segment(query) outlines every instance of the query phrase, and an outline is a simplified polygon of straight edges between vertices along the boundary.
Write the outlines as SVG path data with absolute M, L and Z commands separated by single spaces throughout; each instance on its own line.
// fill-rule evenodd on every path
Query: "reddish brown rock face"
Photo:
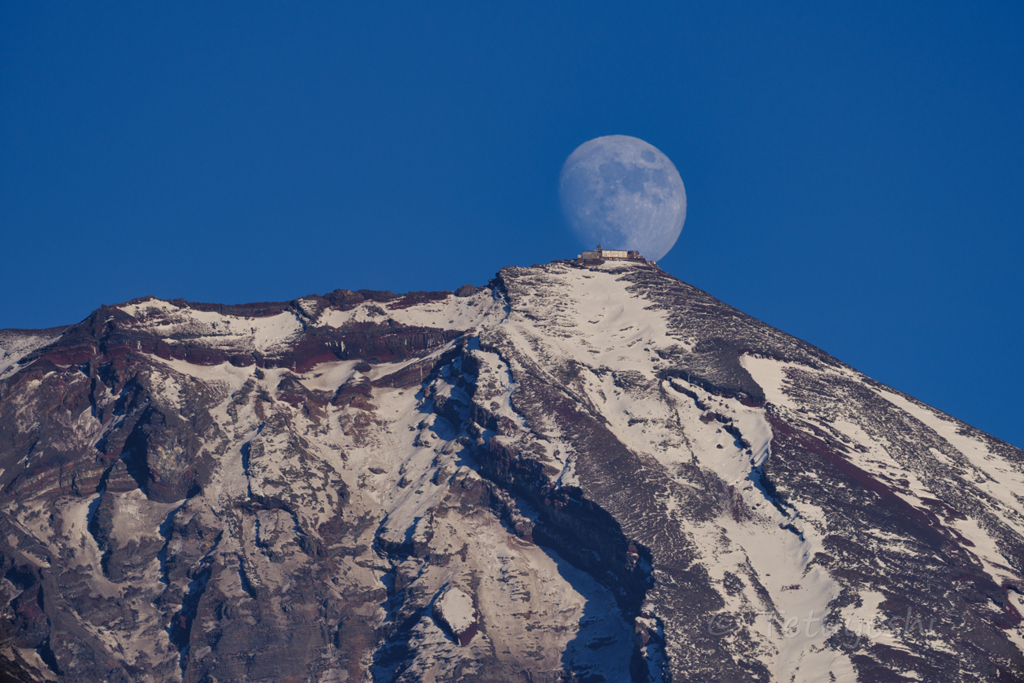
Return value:
M 610 262 L 505 268 L 488 287 L 404 294 L 342 290 L 287 302 L 231 306 L 145 299 L 102 308 L 77 325 L 45 331 L 0 331 L 0 676 L 11 680 L 128 681 L 623 681 L 1020 680 L 1024 578 L 1024 453 L 866 378 L 820 350 L 779 332 L 644 263 Z

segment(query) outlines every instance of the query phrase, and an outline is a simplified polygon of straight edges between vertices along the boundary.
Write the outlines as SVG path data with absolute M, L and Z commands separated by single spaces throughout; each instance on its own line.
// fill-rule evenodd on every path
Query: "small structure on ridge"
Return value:
M 593 251 L 584 251 L 577 256 L 577 260 L 585 261 L 592 260 L 625 260 L 646 262 L 646 259 L 640 255 L 639 251 L 635 250 L 611 250 L 603 249 L 599 243 Z

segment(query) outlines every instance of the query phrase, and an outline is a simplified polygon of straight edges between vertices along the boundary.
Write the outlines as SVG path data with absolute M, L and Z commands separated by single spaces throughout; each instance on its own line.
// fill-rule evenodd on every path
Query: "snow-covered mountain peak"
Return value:
M 99 310 L 79 324 L 51 332 L 0 331 L 0 481 L 3 487 L 4 665 L 12 680 L 607 681 L 1021 680 L 1024 575 L 1024 453 L 864 376 L 826 353 L 751 318 L 647 263 L 559 261 L 501 270 L 487 287 L 404 294 L 342 290 L 279 303 L 223 305 L 142 299 Z

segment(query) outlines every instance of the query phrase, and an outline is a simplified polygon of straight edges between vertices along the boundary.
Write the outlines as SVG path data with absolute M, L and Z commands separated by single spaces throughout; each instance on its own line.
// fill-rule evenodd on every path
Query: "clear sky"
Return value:
M 715 2 L 360 3 L 75 3 L 5 2 L 0 15 L 0 327 L 50 327 L 78 321 L 99 305 L 149 295 L 221 302 L 284 300 L 337 288 L 442 289 L 486 282 L 502 266 L 573 257 L 580 249 L 559 214 L 557 187 L 559 167 L 574 147 L 595 136 L 621 134 L 643 138 L 671 157 L 687 186 L 688 218 L 679 241 L 662 268 L 776 327 L 816 344 L 856 368 L 1017 445 L 1024 446 L 1020 393 L 1024 384 L 1024 268 L 1024 11 L 1020 2 Z

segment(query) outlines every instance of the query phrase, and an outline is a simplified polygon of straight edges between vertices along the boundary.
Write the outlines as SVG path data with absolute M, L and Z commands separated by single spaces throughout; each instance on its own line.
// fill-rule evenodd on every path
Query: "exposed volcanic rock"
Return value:
M 78 325 L 41 331 L 0 330 L 0 594 L 0 675 L 11 681 L 676 681 L 1024 681 L 1024 453 L 862 375 L 832 357 L 728 306 L 648 264 L 608 261 L 504 268 L 487 287 L 403 294 L 341 290 L 285 302 L 225 306 L 146 298 L 99 309 Z

